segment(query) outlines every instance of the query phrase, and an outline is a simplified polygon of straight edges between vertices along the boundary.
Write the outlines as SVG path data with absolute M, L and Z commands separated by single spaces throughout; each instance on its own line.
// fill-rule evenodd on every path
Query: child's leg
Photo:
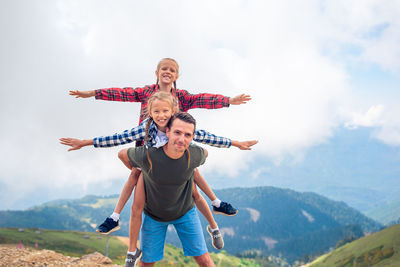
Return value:
M 114 213 L 120 214 L 127 201 L 128 201 L 138 180 L 138 178 L 141 173 L 141 171 L 136 168 L 132 168 L 132 169 L 131 173 L 122 190 L 117 203 L 114 210 Z
M 126 167 L 131 170 L 132 169 L 132 165 L 131 164 L 127 153 L 128 149 L 123 149 L 119 151 L 118 154 L 119 159 L 123 162 Z
M 197 168 L 196 169 L 194 175 L 194 181 L 199 187 L 206 195 L 212 202 L 218 198 L 216 196 L 203 177 L 202 177 Z
M 139 177 L 134 194 L 134 199 L 131 210 L 130 222 L 129 231 L 129 246 L 128 251 L 132 252 L 136 250 L 137 246 L 137 241 L 142 221 L 142 213 L 144 208 L 145 202 L 145 195 L 143 177 L 142 173 Z
M 233 208 L 231 204 L 222 201 L 216 197 L 216 196 L 206 181 L 201 175 L 198 170 L 197 168 L 194 175 L 194 181 L 200 188 L 209 198 L 212 201 L 213 211 L 216 214 L 220 214 L 228 216 L 234 216 L 238 213 L 237 209 Z
M 193 190 L 192 194 L 197 207 L 206 219 L 207 220 L 209 224 L 206 229 L 209 234 L 211 238 L 212 244 L 216 249 L 221 249 L 224 247 L 224 243 L 222 235 L 219 230 L 217 224 L 214 219 L 207 203 L 197 189 L 196 185 L 194 183 L 193 186 Z
M 119 222 L 119 217 L 122 210 L 124 206 L 129 199 L 136 184 L 139 176 L 141 172 L 137 169 L 132 167 L 130 163 L 129 159 L 127 155 L 127 149 L 122 149 L 118 154 L 118 156 L 124 164 L 128 168 L 132 169 L 131 173 L 122 190 L 117 203 L 115 207 L 114 212 L 108 217 L 107 217 L 103 223 L 99 225 L 96 231 L 102 234 L 108 234 L 112 232 L 116 231 L 120 229 Z
M 119 159 L 123 162 L 126 167 L 132 170 L 130 175 L 122 190 L 116 206 L 113 213 L 120 214 L 127 201 L 128 201 L 137 182 L 139 176 L 141 172 L 137 169 L 132 167 L 129 160 L 127 153 L 128 149 L 124 149 L 119 151 L 118 155 Z
M 130 197 L 133 190 L 137 182 L 139 176 L 141 172 L 135 168 L 133 168 L 128 180 L 125 184 L 119 198 L 116 206 L 113 213 L 108 217 L 104 221 L 104 222 L 97 227 L 96 231 L 102 234 L 108 234 L 112 232 L 116 231 L 120 229 L 119 220 L 120 214 L 123 208 L 127 201 Z
M 211 228 L 214 229 L 218 228 L 218 226 L 213 217 L 210 209 L 207 203 L 197 189 L 196 185 L 194 183 L 193 185 L 193 190 L 192 195 L 194 199 L 196 205 L 200 212 L 201 212 L 208 222 Z

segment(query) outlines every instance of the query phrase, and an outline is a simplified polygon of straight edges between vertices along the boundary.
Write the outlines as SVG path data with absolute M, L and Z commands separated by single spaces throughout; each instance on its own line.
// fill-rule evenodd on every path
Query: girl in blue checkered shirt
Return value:
M 125 131 L 121 134 L 115 134 L 111 136 L 99 137 L 88 140 L 82 140 L 71 138 L 60 138 L 61 143 L 72 147 L 68 151 L 80 149 L 85 146 L 92 145 L 96 147 L 110 147 L 124 144 L 144 139 L 147 146 L 161 147 L 169 141 L 165 134 L 166 126 L 171 116 L 178 111 L 177 100 L 170 93 L 162 92 L 158 92 L 151 97 L 148 102 L 149 108 L 149 118 L 144 121 L 137 127 Z M 127 149 L 124 149 L 119 152 L 119 157 L 128 168 L 132 170 L 130 177 L 136 187 L 132 209 L 130 223 L 130 244 L 128 253 L 135 253 L 136 249 L 136 245 L 141 223 L 141 215 L 144 207 L 145 197 L 142 178 L 138 178 L 140 171 L 132 167 L 127 155 Z M 223 240 L 217 225 L 205 200 L 194 186 L 193 196 L 197 207 L 210 224 L 206 227 L 212 239 L 213 246 L 218 249 L 222 249 L 223 245 Z M 247 141 L 241 142 L 222 137 L 218 137 L 203 130 L 196 130 L 193 140 L 201 143 L 219 147 L 226 147 L 235 146 L 243 150 L 250 150 L 252 145 L 256 144 L 258 141 Z M 194 176 L 194 181 L 210 199 L 213 205 L 213 213 L 231 216 L 236 215 L 237 211 L 228 203 L 220 201 L 215 195 L 203 177 L 196 171 L 199 174 Z M 114 211 L 112 215 L 106 219 L 104 223 L 100 225 L 97 231 L 103 234 L 107 234 L 119 229 L 119 212 L 116 220 Z M 123 206 L 130 197 L 131 192 L 122 206 Z

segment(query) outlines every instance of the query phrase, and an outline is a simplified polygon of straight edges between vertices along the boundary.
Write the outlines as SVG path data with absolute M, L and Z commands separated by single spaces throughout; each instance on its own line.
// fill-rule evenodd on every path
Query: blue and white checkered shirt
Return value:
M 141 140 L 145 140 L 145 130 L 148 119 L 145 119 L 139 126 L 135 127 L 130 130 L 126 130 L 121 133 L 117 133 L 111 136 L 105 136 L 97 137 L 93 139 L 93 144 L 95 148 L 102 147 L 110 147 L 122 145 Z M 231 147 L 231 139 L 214 135 L 204 130 L 196 130 L 194 136 L 193 141 L 212 146 L 216 147 L 227 148 Z M 152 147 L 156 145 L 156 138 L 158 130 L 155 123 L 154 124 L 154 120 L 149 127 L 148 140 L 148 146 Z

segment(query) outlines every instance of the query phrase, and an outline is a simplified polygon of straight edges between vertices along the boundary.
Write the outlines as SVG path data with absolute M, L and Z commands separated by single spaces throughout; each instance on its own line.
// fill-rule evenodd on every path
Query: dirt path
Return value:
M 120 236 L 116 236 L 117 238 L 127 246 L 129 246 L 129 238 L 127 237 Z
M 58 266 L 85 267 L 99 267 L 103 266 L 114 267 L 119 265 L 114 265 L 110 259 L 97 252 L 87 255 L 82 256 L 81 258 L 65 256 L 50 250 L 39 250 L 28 248 L 18 249 L 16 245 L 0 245 L 0 267 L 24 267 L 39 266 L 54 267 Z
M 129 239 L 128 237 L 120 236 L 114 236 L 116 237 L 127 246 L 129 247 Z M 137 244 L 137 248 L 140 248 L 140 243 L 138 240 Z

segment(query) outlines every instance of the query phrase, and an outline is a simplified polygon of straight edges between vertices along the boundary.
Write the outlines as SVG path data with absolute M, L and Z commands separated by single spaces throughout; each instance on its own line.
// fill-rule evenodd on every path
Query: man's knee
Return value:
M 118 154 L 119 159 L 123 161 L 123 160 L 127 158 L 127 149 L 123 149 L 119 151 Z
M 118 152 L 118 157 L 125 165 L 131 165 L 130 162 L 128 155 L 128 149 L 123 149 Z M 126 167 L 130 168 L 128 166 Z
M 194 256 L 194 258 L 198 265 L 202 267 L 211 267 L 215 266 L 214 263 L 211 258 L 208 252 L 206 252 L 206 253 L 200 256 Z

